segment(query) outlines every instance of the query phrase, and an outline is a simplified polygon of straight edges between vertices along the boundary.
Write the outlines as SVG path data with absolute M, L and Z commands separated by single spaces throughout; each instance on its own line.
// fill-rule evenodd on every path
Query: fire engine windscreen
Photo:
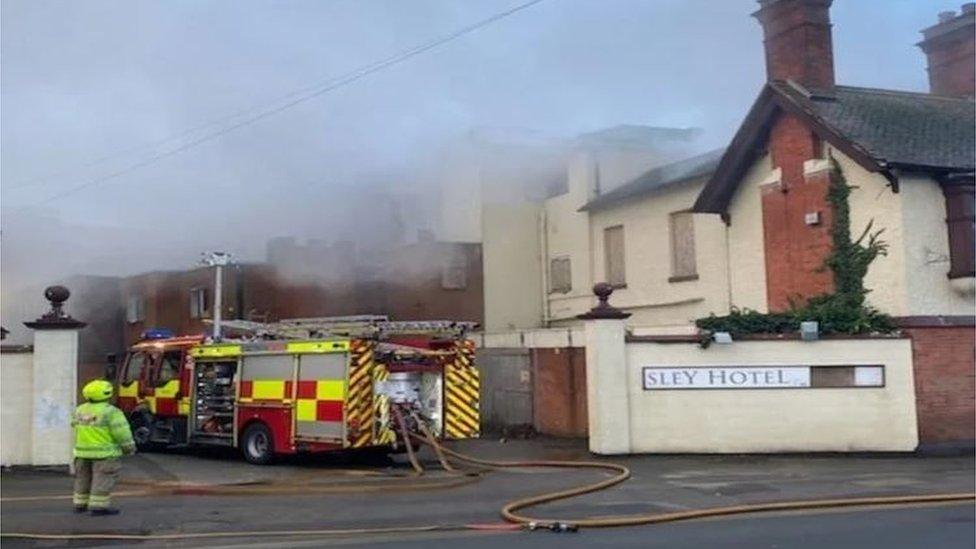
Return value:
M 415 409 L 421 416 L 427 419 L 436 436 L 440 436 L 442 432 L 442 378 L 440 372 L 396 372 L 390 374 L 386 381 L 377 384 L 376 389 L 377 393 L 387 395 L 391 403 L 395 403 L 408 406 Z

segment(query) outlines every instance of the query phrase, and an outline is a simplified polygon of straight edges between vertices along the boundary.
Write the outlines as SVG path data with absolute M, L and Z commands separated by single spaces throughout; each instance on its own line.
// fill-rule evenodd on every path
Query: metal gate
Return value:
M 478 367 L 481 373 L 482 396 L 481 415 L 483 431 L 497 431 L 507 427 L 533 425 L 532 372 L 530 349 L 490 348 L 478 350 L 476 356 Z

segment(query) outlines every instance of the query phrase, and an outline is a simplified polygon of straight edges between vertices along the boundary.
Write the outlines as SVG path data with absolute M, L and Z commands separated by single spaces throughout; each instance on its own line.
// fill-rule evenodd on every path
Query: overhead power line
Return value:
M 546 0 L 531 0 L 469 25 L 442 37 L 399 53 L 352 71 L 322 86 L 315 86 L 298 91 L 286 96 L 292 98 L 279 105 L 269 108 L 228 126 L 215 130 L 167 151 L 162 152 L 118 170 L 75 186 L 30 205 L 17 209 L 19 211 L 43 205 L 104 183 L 183 152 L 235 130 L 249 125 L 320 96 L 348 85 L 391 66 L 398 64 L 538 4 Z

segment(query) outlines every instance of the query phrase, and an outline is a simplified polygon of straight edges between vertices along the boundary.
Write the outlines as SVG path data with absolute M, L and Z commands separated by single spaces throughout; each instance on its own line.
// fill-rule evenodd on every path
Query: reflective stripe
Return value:
M 288 353 L 321 353 L 344 352 L 349 351 L 349 341 L 312 341 L 310 342 L 297 342 L 289 343 L 286 348 Z
M 345 388 L 343 380 L 318 380 L 316 384 L 316 399 L 321 400 L 342 400 L 345 395 Z
M 89 494 L 83 494 L 73 493 L 73 503 L 77 505 L 83 505 L 89 503 Z
M 298 399 L 297 404 L 296 419 L 299 421 L 315 421 L 316 417 L 316 401 L 313 399 Z
M 196 358 L 209 357 L 235 357 L 241 355 L 241 345 L 209 345 L 205 346 L 195 347 L 190 350 L 190 355 Z
M 285 380 L 253 380 L 252 385 L 252 392 L 251 397 L 255 399 L 265 399 L 280 400 L 285 398 Z

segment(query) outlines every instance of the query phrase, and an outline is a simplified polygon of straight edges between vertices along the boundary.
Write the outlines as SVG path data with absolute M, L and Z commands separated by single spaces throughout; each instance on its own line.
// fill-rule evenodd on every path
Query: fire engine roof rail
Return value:
M 388 315 L 350 315 L 348 316 L 314 317 L 300 318 L 282 319 L 279 324 L 302 326 L 309 325 L 318 326 L 330 324 L 364 323 L 389 321 Z
M 229 330 L 248 333 L 255 337 L 299 339 L 306 339 L 314 337 L 337 336 L 382 338 L 386 336 L 400 334 L 449 334 L 459 337 L 478 326 L 477 322 L 439 320 L 427 321 L 391 321 L 380 315 L 364 315 L 355 317 L 337 317 L 288 319 L 275 323 L 264 323 L 240 320 L 230 320 L 222 323 Z

